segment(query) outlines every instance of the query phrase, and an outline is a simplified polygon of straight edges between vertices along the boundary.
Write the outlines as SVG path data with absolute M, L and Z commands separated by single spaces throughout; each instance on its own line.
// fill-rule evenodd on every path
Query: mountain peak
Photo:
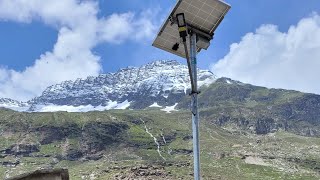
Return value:
M 153 61 L 139 67 L 129 66 L 125 68 L 122 68 L 118 71 L 115 73 L 130 71 L 136 69 L 155 69 L 163 67 L 172 68 L 180 66 L 182 66 L 184 65 L 175 60 L 155 60 L 157 61 Z
M 91 76 L 84 79 L 79 79 L 72 81 L 65 81 L 59 84 L 52 85 L 45 89 L 41 95 L 28 102 L 31 106 L 29 110 L 34 111 L 68 110 L 72 111 L 81 109 L 81 111 L 115 109 L 124 109 L 128 108 L 135 109 L 142 109 L 150 106 L 153 104 L 157 104 L 162 107 L 171 106 L 175 105 L 181 98 L 185 97 L 190 86 L 190 81 L 187 66 L 180 63 L 174 60 L 158 60 L 139 67 L 129 67 L 121 69 L 114 73 L 101 74 L 97 76 Z M 214 74 L 207 70 L 198 70 L 199 86 L 210 84 L 214 82 L 217 78 Z
M 160 66 L 169 65 L 173 66 L 172 65 L 176 66 L 181 65 L 178 61 L 174 60 L 158 60 L 151 62 L 145 65 L 148 66 Z

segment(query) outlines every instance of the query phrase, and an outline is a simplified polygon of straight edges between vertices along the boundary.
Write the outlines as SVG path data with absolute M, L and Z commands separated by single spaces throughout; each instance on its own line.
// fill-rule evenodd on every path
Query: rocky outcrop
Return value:
M 90 122 L 84 126 L 81 135 L 81 149 L 83 149 L 83 152 L 86 153 L 91 154 L 96 153 L 104 149 L 108 146 L 114 143 L 116 143 L 122 140 L 121 133 L 127 129 L 128 129 L 128 125 L 119 123 L 99 122 Z
M 115 179 L 122 179 L 126 180 L 133 179 L 139 179 L 143 180 L 154 179 L 164 180 L 169 179 L 180 179 L 179 177 L 175 177 L 171 171 L 166 170 L 166 167 L 175 167 L 173 168 L 189 167 L 191 164 L 188 162 L 181 163 L 173 162 L 170 162 L 166 163 L 158 164 L 148 165 L 150 164 L 134 166 L 130 167 L 126 166 L 115 166 L 105 171 L 109 172 L 108 173 L 121 170 L 122 173 L 117 173 L 112 177 Z M 190 179 L 193 175 L 190 171 Z
M 18 155 L 25 156 L 30 156 L 30 154 L 35 152 L 39 152 L 40 144 L 35 144 L 29 143 L 31 144 L 16 144 L 12 145 L 8 148 L 4 150 L 0 150 L 0 153 L 6 155 L 10 154 L 11 155 L 20 156 Z
M 258 119 L 256 123 L 255 130 L 256 134 L 265 134 L 269 133 L 273 131 L 273 132 L 277 130 L 276 127 L 277 129 L 275 122 L 275 120 L 271 118 L 260 118 L 262 119 Z
M 93 159 L 99 159 L 103 156 L 99 153 L 109 146 L 124 141 L 123 133 L 129 128 L 127 124 L 116 122 L 88 122 L 81 126 L 79 124 L 66 122 L 60 125 L 56 124 L 49 124 L 38 127 L 33 127 L 29 129 L 20 129 L 20 132 L 12 132 L 15 133 L 25 133 L 25 131 L 29 131 L 28 136 L 32 137 L 33 136 L 38 138 L 38 143 L 32 143 L 30 142 L 14 144 L 7 148 L 0 151 L 0 157 L 4 157 L 8 155 L 15 156 L 27 156 L 48 157 L 52 156 L 61 160 L 78 160 L 83 158 L 88 160 Z M 56 154 L 36 154 L 40 151 L 40 147 L 53 143 L 59 143 L 52 148 L 59 148 L 63 152 Z M 8 128 L 8 134 L 12 133 L 10 128 Z M 62 117 L 60 115 L 56 118 Z

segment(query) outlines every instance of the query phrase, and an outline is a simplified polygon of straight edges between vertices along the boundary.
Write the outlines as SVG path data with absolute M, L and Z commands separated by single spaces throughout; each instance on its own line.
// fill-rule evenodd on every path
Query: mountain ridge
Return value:
M 162 60 L 149 63 L 140 67 L 129 67 L 121 69 L 114 73 L 102 74 L 96 77 L 92 76 L 85 79 L 78 79 L 74 81 L 65 81 L 61 83 L 50 86 L 44 90 L 41 95 L 27 102 L 21 102 L 5 98 L 0 99 L 0 107 L 8 108 L 16 111 L 39 112 L 54 112 L 58 111 L 77 112 L 100 111 L 115 109 L 138 109 L 158 108 L 169 113 L 172 111 L 182 109 L 189 109 L 190 101 L 188 94 L 190 83 L 187 67 L 174 60 Z M 199 105 L 200 109 L 213 108 L 219 106 L 232 106 L 252 108 L 262 107 L 258 110 L 263 114 L 278 114 L 274 118 L 282 117 L 288 119 L 295 117 L 302 120 L 304 117 L 308 117 L 308 121 L 313 121 L 310 119 L 317 119 L 319 95 L 289 90 L 279 89 L 270 89 L 258 86 L 247 84 L 227 78 L 218 78 L 211 72 L 207 70 L 199 70 L 199 84 L 201 91 Z M 305 115 L 298 113 L 306 113 Z
M 190 85 L 187 66 L 181 64 L 174 60 L 158 60 L 139 67 L 129 67 L 121 69 L 114 73 L 101 74 L 95 77 L 91 76 L 85 79 L 78 79 L 74 81 L 67 81 L 47 87 L 41 95 L 25 103 L 31 107 L 27 111 L 55 111 L 59 110 L 76 111 L 104 110 L 113 109 L 124 109 L 128 108 L 135 109 L 141 109 L 146 108 L 156 103 L 164 107 L 168 106 L 172 106 L 186 95 Z M 198 70 L 199 86 L 208 85 L 214 82 L 217 78 L 213 73 L 207 70 Z M 16 106 L 21 107 L 21 111 L 25 111 L 25 106 Z M 20 108 L 14 108 L 16 111 Z M 11 108 L 8 104 L 6 107 Z

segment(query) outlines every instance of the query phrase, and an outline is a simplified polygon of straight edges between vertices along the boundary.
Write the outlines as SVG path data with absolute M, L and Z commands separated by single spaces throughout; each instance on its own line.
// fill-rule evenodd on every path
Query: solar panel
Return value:
M 214 32 L 227 13 L 231 7 L 227 4 L 219 0 L 178 0 L 176 5 L 165 22 L 162 26 L 156 38 L 153 43 L 153 46 L 185 58 L 185 51 L 180 38 L 177 24 L 173 22 L 177 14 L 182 13 L 186 14 L 185 15 L 186 22 L 190 28 L 191 27 L 210 40 L 213 36 Z M 180 44 L 178 50 L 172 50 L 172 48 L 176 43 Z M 201 48 L 197 47 L 197 52 L 200 52 Z M 189 47 L 189 40 L 187 37 L 187 44 Z

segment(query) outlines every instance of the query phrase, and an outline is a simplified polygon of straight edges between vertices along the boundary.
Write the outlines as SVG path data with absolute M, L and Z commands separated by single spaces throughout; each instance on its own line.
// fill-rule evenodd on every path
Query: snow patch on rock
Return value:
M 177 111 L 179 110 L 175 110 L 175 108 L 178 104 L 177 102 L 175 105 L 171 106 L 167 106 L 163 109 L 160 110 L 167 112 L 165 113 L 171 113 L 173 111 Z
M 163 106 L 158 105 L 157 101 L 156 103 L 155 101 L 153 104 L 148 107 L 157 107 L 161 108 Z
M 128 100 L 125 100 L 125 101 L 119 104 L 117 104 L 117 106 L 113 109 L 123 109 L 121 110 L 127 109 L 130 105 L 131 102 L 128 102 Z
M 76 106 L 68 105 L 57 105 L 53 104 L 43 105 L 36 105 L 32 111 L 41 112 L 56 112 L 60 111 L 75 112 L 80 112 L 99 111 L 103 111 L 113 109 L 126 109 L 130 106 L 130 102 L 126 101 L 119 103 L 115 101 L 109 101 L 106 106 L 100 106 L 102 105 L 97 106 L 87 105 Z

